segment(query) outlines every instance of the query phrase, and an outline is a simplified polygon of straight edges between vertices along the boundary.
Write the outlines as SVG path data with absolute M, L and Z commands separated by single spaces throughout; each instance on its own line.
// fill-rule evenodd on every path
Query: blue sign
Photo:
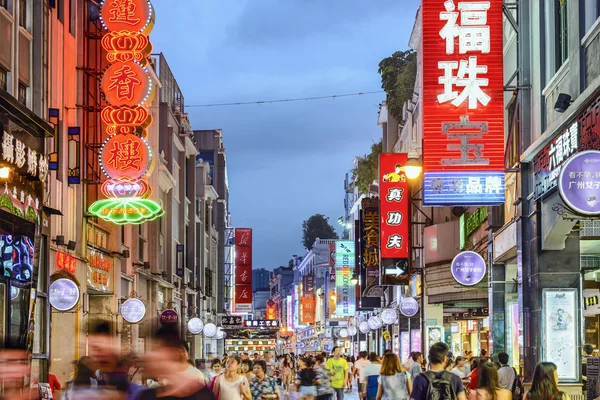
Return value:
M 424 194 L 423 201 L 425 206 L 485 206 L 500 205 L 505 202 L 504 171 L 486 171 L 482 172 L 428 172 L 424 173 Z
M 49 291 L 49 301 L 52 307 L 59 311 L 68 311 L 75 307 L 79 301 L 80 293 L 78 286 L 74 281 L 64 278 L 55 280 L 50 286 Z
M 142 301 L 136 298 L 130 298 L 123 303 L 121 307 L 121 314 L 124 320 L 130 323 L 138 323 L 144 318 L 145 314 L 145 306 Z

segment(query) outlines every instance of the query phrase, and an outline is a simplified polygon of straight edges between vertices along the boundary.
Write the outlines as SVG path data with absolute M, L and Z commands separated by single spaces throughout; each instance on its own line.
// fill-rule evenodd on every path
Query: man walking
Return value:
M 503 352 L 498 354 L 498 360 L 501 365 L 498 371 L 498 375 L 499 381 L 498 383 L 500 388 L 508 390 L 512 392 L 514 383 L 516 376 L 514 369 L 508 365 L 509 357 L 507 353 Z
M 413 389 L 411 396 L 411 400 L 426 400 L 434 398 L 448 400 L 454 399 L 461 400 L 466 400 L 464 388 L 460 377 L 450 372 L 445 370 L 449 348 L 446 344 L 441 342 L 433 345 L 429 351 L 428 358 L 430 365 L 430 370 L 426 372 L 421 373 L 414 378 Z
M 368 352 L 366 351 L 361 351 L 359 354 L 359 358 L 355 363 L 354 367 L 356 371 L 355 375 L 356 375 L 358 382 L 359 393 L 365 392 L 364 391 L 364 389 L 362 385 L 363 377 L 363 371 L 365 366 L 371 363 L 368 359 Z
M 348 366 L 347 361 L 343 358 L 341 358 L 341 350 L 340 346 L 336 346 L 332 349 L 334 354 L 333 358 L 328 359 L 326 363 L 326 368 L 330 371 L 331 377 L 331 385 L 335 392 L 337 400 L 344 400 L 344 388 L 346 387 L 348 376 Z

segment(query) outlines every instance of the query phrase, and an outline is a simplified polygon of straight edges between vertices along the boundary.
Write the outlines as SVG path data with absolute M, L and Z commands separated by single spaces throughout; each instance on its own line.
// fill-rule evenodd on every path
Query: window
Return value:
M 66 0 L 57 0 L 57 13 L 59 22 L 64 24 L 64 1 Z
M 0 68 L 0 88 L 4 89 L 2 90 L 7 90 L 7 85 L 8 87 L 7 80 L 8 75 L 7 71 L 2 68 Z
M 76 0 L 70 0 L 70 13 L 69 17 L 70 21 L 69 26 L 69 33 L 70 33 L 74 36 L 75 36 L 76 30 L 76 11 L 77 13 L 76 4 Z
M 555 15 L 556 37 L 556 64 L 557 69 L 568 59 L 568 41 L 567 8 L 567 0 L 555 0 Z
M 138 237 L 138 261 L 143 262 L 144 262 L 144 254 L 145 240 L 143 236 L 143 225 L 141 224 L 137 226 L 139 230 Z
M 18 94 L 18 101 L 21 103 L 25 105 L 27 105 L 27 89 L 28 89 L 26 85 L 20 82 L 19 81 Z
M 545 79 L 547 84 L 553 77 L 567 59 L 568 55 L 568 0 L 549 0 L 544 3 L 544 12 L 545 16 L 544 20 L 545 28 L 544 34 L 545 44 L 544 48 L 545 52 L 545 57 L 546 75 Z
M 588 32 L 595 22 L 600 16 L 600 0 L 583 0 L 584 11 L 585 27 L 584 34 Z
M 28 14 L 27 16 L 28 8 L 28 0 L 19 0 L 19 25 L 22 27 L 27 28 L 27 20 Z
M 8 10 L 8 0 L 0 0 L 0 7 L 2 7 Z

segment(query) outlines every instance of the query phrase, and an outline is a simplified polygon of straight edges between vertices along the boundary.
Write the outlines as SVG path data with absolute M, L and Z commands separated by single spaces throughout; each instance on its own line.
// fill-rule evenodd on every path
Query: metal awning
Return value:
M 6 112 L 11 120 L 25 130 L 34 136 L 39 137 L 50 137 L 54 136 L 54 128 L 43 119 L 38 116 L 5 90 L 0 87 L 0 109 Z

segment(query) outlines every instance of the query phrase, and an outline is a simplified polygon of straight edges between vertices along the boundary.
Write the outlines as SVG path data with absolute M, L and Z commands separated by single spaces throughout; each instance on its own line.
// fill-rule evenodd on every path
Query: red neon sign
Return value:
M 151 162 L 151 155 L 148 143 L 143 139 L 135 135 L 128 134 L 126 135 L 116 135 L 108 139 L 102 147 L 101 156 L 101 164 L 104 171 L 109 178 L 119 178 L 123 177 L 134 178 L 140 178 L 144 176 L 148 170 Z
M 139 64 L 133 61 L 129 61 L 124 63 L 116 63 L 110 66 L 105 72 L 102 80 L 102 84 L 107 102 L 113 105 L 133 107 L 140 105 L 147 100 L 150 94 L 151 84 L 148 72 Z
M 409 257 L 409 248 L 408 237 L 410 218 L 408 211 L 409 197 L 407 178 L 401 168 L 407 162 L 407 154 L 380 154 L 379 163 L 380 210 L 380 254 L 382 259 L 387 258 L 396 259 Z
M 236 228 L 234 232 L 235 252 L 235 291 L 233 312 L 243 313 L 252 311 L 252 229 L 248 228 Z
M 152 124 L 152 118 L 145 107 L 136 107 L 130 108 L 128 107 L 116 108 L 108 106 L 101 111 L 101 119 L 106 126 L 106 130 L 109 135 L 120 134 L 133 134 L 137 132 L 143 137 L 145 137 L 146 133 L 145 129 Z
M 135 32 L 122 31 L 120 32 L 110 32 L 104 35 L 102 42 L 102 46 L 107 52 L 107 60 L 112 63 L 119 61 L 122 62 L 134 61 L 145 65 L 147 58 L 151 54 L 152 48 L 149 39 L 146 35 Z
M 102 5 L 101 16 L 102 23 L 109 31 L 118 32 L 122 31 L 137 32 L 146 32 L 152 27 L 153 11 L 150 1 L 146 0 L 105 0 Z

